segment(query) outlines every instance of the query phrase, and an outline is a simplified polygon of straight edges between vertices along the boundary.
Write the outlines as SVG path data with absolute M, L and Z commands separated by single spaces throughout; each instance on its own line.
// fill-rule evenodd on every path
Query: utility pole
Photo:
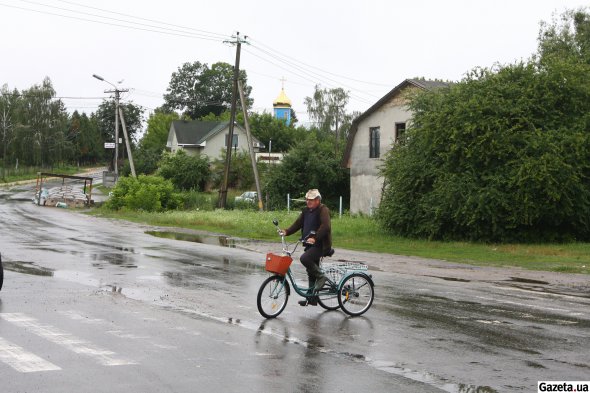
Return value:
M 226 161 L 224 171 L 224 179 L 219 192 L 219 208 L 226 208 L 228 183 L 231 161 L 231 150 L 233 142 L 233 136 L 236 111 L 237 92 L 238 88 L 239 69 L 241 46 L 242 43 L 246 43 L 247 36 L 241 39 L 238 31 L 236 35 L 231 37 L 236 39 L 233 41 L 224 41 L 224 42 L 236 45 L 236 57 L 234 69 L 232 93 L 232 97 L 228 138 L 226 150 Z
M 238 85 L 240 97 L 244 118 L 245 125 L 247 136 L 247 140 L 251 161 L 254 175 L 258 198 L 258 205 L 259 211 L 263 211 L 262 195 L 261 190 L 260 183 L 254 149 L 253 142 L 250 130 L 248 117 L 247 108 L 245 104 L 245 98 L 241 81 L 238 81 Z
M 120 117 L 121 123 L 123 129 L 125 140 L 130 166 L 132 176 L 135 178 L 137 177 L 136 174 L 133 159 L 130 142 L 126 127 L 122 109 L 119 107 L 118 109 Z
M 129 89 L 120 89 L 112 83 L 106 80 L 102 77 L 93 73 L 93 77 L 97 79 L 105 82 L 113 86 L 114 90 L 104 90 L 105 93 L 115 93 L 115 156 L 114 163 L 115 179 L 118 179 L 118 174 L 119 144 L 119 119 L 120 97 L 120 92 L 129 92 Z M 128 149 L 128 154 L 130 151 Z

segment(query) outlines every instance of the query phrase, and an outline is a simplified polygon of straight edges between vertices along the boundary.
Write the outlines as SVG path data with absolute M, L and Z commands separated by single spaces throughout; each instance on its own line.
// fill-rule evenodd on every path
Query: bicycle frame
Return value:
M 284 281 L 288 279 L 293 288 L 297 294 L 303 297 L 307 298 L 317 296 L 321 293 L 326 294 L 330 294 L 331 293 L 336 294 L 338 289 L 338 283 L 333 282 L 330 278 L 328 278 L 326 284 L 329 284 L 329 289 L 323 288 L 317 291 L 309 291 L 310 287 L 299 287 L 296 282 L 295 277 L 294 279 L 290 266 L 288 270 L 283 279 L 283 288 L 284 286 Z M 299 239 L 294 245 L 292 251 L 289 250 L 289 244 L 286 242 L 284 234 L 281 234 L 282 252 L 292 258 L 293 253 L 294 253 L 300 244 L 303 244 L 303 239 Z

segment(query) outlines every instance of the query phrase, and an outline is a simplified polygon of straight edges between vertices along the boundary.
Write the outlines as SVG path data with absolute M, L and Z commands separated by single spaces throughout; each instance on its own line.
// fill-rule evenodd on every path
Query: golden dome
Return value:
M 278 97 L 274 100 L 273 105 L 273 106 L 284 105 L 291 106 L 291 101 L 286 95 L 284 91 L 284 89 L 282 89 L 281 92 Z

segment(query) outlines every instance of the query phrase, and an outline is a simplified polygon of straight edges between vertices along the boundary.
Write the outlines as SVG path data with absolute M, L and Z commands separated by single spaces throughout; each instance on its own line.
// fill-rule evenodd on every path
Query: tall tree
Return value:
M 208 64 L 197 62 L 185 63 L 176 71 L 172 73 L 171 79 L 164 98 L 164 110 L 179 110 L 183 114 L 195 120 L 212 113 L 216 116 L 230 109 L 232 96 L 233 80 L 233 66 L 224 62 L 216 62 L 209 68 Z M 247 75 L 245 70 L 240 70 L 239 77 L 243 85 L 248 109 L 252 104 L 253 100 L 249 98 L 252 88 L 247 85 Z
M 14 139 L 14 121 L 15 105 L 19 98 L 18 90 L 11 93 L 7 85 L 3 85 L 0 91 L 0 135 L 2 142 L 2 147 L 1 151 L 2 155 L 2 173 L 1 178 L 5 178 L 5 171 L 8 164 L 8 148 Z
M 63 153 L 68 143 L 65 137 L 65 125 L 67 121 L 67 114 L 63 102 L 55 97 L 55 91 L 49 78 L 45 78 L 41 85 L 35 85 L 29 89 L 22 92 L 23 99 L 21 123 L 19 129 L 20 133 L 20 154 L 28 164 L 39 165 L 44 167 L 63 160 Z
M 305 97 L 305 103 L 309 118 L 317 128 L 324 132 L 330 132 L 335 135 L 337 145 L 342 136 L 347 133 L 354 116 L 346 111 L 350 97 L 348 92 L 341 88 L 335 88 L 331 89 L 323 88 L 316 84 L 314 93 L 312 97 Z

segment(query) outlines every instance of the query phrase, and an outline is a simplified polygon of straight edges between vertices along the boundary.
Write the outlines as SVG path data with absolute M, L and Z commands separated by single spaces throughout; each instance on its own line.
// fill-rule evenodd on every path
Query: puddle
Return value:
M 14 261 L 8 262 L 4 261 L 3 265 L 6 270 L 12 271 L 20 273 L 41 276 L 54 276 L 54 271 L 50 269 L 38 266 L 37 266 L 32 262 Z
M 433 276 L 426 276 L 429 277 L 441 279 L 447 281 L 464 282 L 471 282 L 471 280 L 457 278 L 451 277 Z
M 147 231 L 144 233 L 161 238 L 171 239 L 185 241 L 189 241 L 203 244 L 214 245 L 232 248 L 235 248 L 237 243 L 236 239 L 227 236 L 219 235 L 200 235 L 184 233 L 175 232 L 155 231 Z
M 510 277 L 510 280 L 515 282 L 532 284 L 547 285 L 551 284 L 548 282 L 537 280 L 523 278 L 515 277 Z

